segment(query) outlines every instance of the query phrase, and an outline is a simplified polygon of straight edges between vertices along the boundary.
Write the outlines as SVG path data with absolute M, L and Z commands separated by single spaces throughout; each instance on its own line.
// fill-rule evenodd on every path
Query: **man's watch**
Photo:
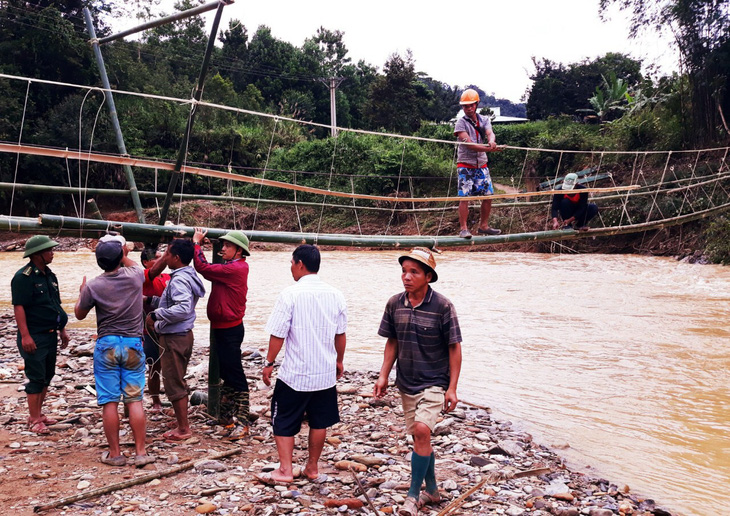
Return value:
M 155 312 L 151 312 L 150 314 L 150 318 L 151 318 L 153 322 L 155 322 L 157 321 L 157 317 Z
M 272 367 L 276 364 L 275 363 L 274 361 L 270 361 L 265 364 L 265 368 Z

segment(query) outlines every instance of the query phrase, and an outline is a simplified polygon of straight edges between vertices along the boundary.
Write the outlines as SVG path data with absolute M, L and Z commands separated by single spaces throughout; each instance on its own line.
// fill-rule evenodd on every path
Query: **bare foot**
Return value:
M 164 439 L 170 441 L 180 441 L 188 439 L 192 437 L 192 433 L 190 430 L 186 431 L 182 431 L 178 428 L 174 429 L 164 433 L 163 436 Z
M 293 482 L 293 476 L 291 473 L 287 475 L 281 471 L 281 468 L 276 468 L 278 469 L 273 470 L 270 474 L 271 479 L 275 482 L 284 483 L 288 483 Z
M 310 480 L 314 480 L 318 479 L 319 475 L 318 469 L 316 465 L 313 467 L 308 464 L 305 468 L 303 472 L 306 478 Z

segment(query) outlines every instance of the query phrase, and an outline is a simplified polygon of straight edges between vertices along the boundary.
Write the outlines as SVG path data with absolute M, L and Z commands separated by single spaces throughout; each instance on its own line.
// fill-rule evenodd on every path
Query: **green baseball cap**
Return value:
M 223 240 L 230 242 L 239 247 L 242 248 L 242 254 L 246 256 L 250 256 L 249 245 L 249 240 L 247 236 L 241 231 L 232 231 L 219 238 Z
M 60 245 L 45 235 L 35 235 L 27 240 L 25 247 L 25 251 L 23 257 L 26 258 L 34 254 L 54 247 Z

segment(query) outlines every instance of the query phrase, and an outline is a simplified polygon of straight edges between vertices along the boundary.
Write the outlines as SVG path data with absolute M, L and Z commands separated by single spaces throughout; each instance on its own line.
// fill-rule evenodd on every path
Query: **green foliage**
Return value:
M 706 244 L 705 251 L 712 262 L 726 265 L 730 264 L 730 219 L 726 216 L 722 216 L 711 222 L 705 234 L 706 240 Z
M 589 100 L 590 104 L 602 121 L 617 117 L 615 113 L 625 111 L 628 105 L 632 103 L 633 99 L 628 92 L 628 85 L 626 81 L 617 77 L 613 71 L 606 76 L 602 75 L 602 85 L 596 87 L 595 93 Z
M 619 53 L 609 53 L 592 61 L 587 61 L 565 65 L 545 59 L 540 60 L 532 59 L 536 69 L 531 78 L 534 82 L 527 99 L 527 116 L 531 119 L 545 119 L 551 116 L 575 115 L 577 111 L 591 108 L 589 99 L 602 84 L 602 76 L 613 74 L 629 88 L 639 84 L 642 78 L 640 71 L 642 62 Z

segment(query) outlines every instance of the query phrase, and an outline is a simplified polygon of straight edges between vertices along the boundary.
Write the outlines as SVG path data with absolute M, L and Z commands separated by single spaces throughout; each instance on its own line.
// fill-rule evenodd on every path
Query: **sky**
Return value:
M 608 22 L 601 21 L 598 14 L 598 0 L 512 0 L 500 2 L 436 2 L 432 0 L 374 0 L 355 2 L 329 0 L 258 2 L 237 0 L 225 8 L 220 28 L 228 28 L 230 18 L 241 20 L 252 36 L 259 25 L 268 25 L 275 37 L 299 46 L 320 27 L 344 32 L 344 42 L 354 63 L 362 59 L 380 70 L 393 53 L 412 52 L 417 70 L 452 86 L 475 84 L 487 93 L 516 102 L 520 102 L 531 83 L 529 76 L 534 70 L 531 57 L 567 64 L 598 57 L 610 52 L 620 52 L 657 66 L 663 74 L 668 74 L 677 69 L 677 57 L 670 40 L 652 33 L 630 40 L 628 16 L 617 9 L 610 10 Z M 160 8 L 170 15 L 175 0 L 161 0 Z M 211 11 L 203 15 L 209 28 L 216 11 Z

